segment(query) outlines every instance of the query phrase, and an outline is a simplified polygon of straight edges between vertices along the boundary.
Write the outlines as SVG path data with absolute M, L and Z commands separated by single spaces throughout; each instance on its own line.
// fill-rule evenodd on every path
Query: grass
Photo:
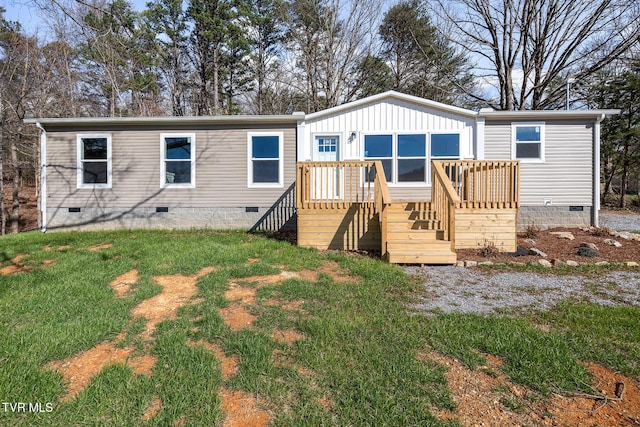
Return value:
M 443 422 L 432 415 L 434 409 L 454 409 L 442 366 L 418 356 L 430 347 L 456 357 L 472 368 L 484 364 L 482 353 L 491 353 L 505 360 L 504 370 L 512 379 L 546 395 L 555 390 L 587 390 L 591 379 L 581 361 L 597 361 L 630 375 L 640 375 L 640 313 L 637 307 L 604 307 L 568 301 L 552 311 L 516 317 L 439 314 L 428 318 L 408 312 L 406 301 L 420 288 L 400 268 L 368 258 L 305 249 L 244 232 L 162 231 L 26 234 L 1 238 L 0 266 L 6 266 L 17 254 L 28 254 L 22 261 L 31 271 L 0 277 L 0 325 L 4 333 L 0 346 L 0 402 L 53 402 L 54 410 L 49 413 L 16 413 L 0 411 L 0 424 L 61 426 L 72 425 L 138 425 L 151 400 L 159 396 L 163 407 L 148 425 L 219 425 L 224 418 L 220 390 L 241 390 L 253 396 L 274 415 L 273 425 L 456 425 L 455 421 Z M 129 366 L 113 365 L 102 370 L 74 400 L 62 401 L 66 389 L 59 373 L 43 368 L 49 361 L 67 358 L 104 341 L 113 341 L 122 330 L 126 333 L 122 346 L 134 346 L 136 354 L 148 354 L 158 358 L 151 375 L 134 375 Z M 224 323 L 219 310 L 232 304 L 224 296 L 230 280 L 289 271 L 313 270 L 332 261 L 359 278 L 358 283 L 338 283 L 323 273 L 316 282 L 293 277 L 278 284 L 261 286 L 249 310 L 257 319 L 253 327 L 234 331 Z M 199 297 L 180 309 L 176 318 L 160 323 L 150 342 L 139 337 L 146 323 L 131 317 L 131 308 L 161 291 L 153 276 L 177 274 L 190 275 L 209 265 L 219 269 L 198 279 Z M 228 357 L 239 358 L 237 375 L 223 380 L 220 360 L 205 347 L 189 344 L 202 340 L 218 345 Z M 127 297 L 117 298 L 107 283 L 135 267 L 141 277 Z M 287 345 L 272 338 L 274 330 L 297 330 L 305 339 Z M 507 396 L 502 405 L 513 411 L 521 411 L 524 404 Z M 96 253 L 89 249 L 98 244 L 113 245 Z M 52 266 L 41 266 L 44 260 L 55 261 Z M 298 310 L 284 308 L 297 302 Z M 548 325 L 550 333 L 535 326 Z

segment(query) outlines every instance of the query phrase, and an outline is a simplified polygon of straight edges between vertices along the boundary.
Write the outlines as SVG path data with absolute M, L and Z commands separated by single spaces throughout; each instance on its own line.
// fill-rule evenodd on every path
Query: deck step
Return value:
M 388 252 L 387 259 L 389 263 L 402 264 L 447 264 L 451 265 L 456 263 L 457 260 L 456 253 L 449 250 L 447 251 L 436 251 L 421 253 L 417 253 L 410 250 L 394 250 Z
M 443 240 L 428 240 L 428 241 L 409 239 L 396 239 L 392 240 L 387 240 L 387 251 L 389 252 L 397 250 L 406 251 L 411 251 L 415 253 L 426 253 L 444 251 L 451 251 L 451 242 Z
M 407 219 L 401 220 L 399 219 L 387 220 L 387 231 L 404 230 L 436 230 L 441 228 L 439 220 L 431 219 L 423 219 L 411 220 Z
M 435 211 L 426 210 L 424 211 L 413 210 L 411 211 L 390 211 L 386 212 L 387 220 L 396 220 L 403 219 L 407 220 L 430 219 L 436 219 L 436 215 Z
M 423 201 L 419 202 L 413 201 L 396 201 L 398 202 L 393 202 L 389 205 L 388 209 L 392 211 L 402 211 L 423 210 L 431 210 L 431 202 Z
M 437 229 L 419 229 L 415 230 L 406 227 L 397 229 L 387 228 L 387 241 L 404 240 L 425 241 L 444 240 L 444 231 Z

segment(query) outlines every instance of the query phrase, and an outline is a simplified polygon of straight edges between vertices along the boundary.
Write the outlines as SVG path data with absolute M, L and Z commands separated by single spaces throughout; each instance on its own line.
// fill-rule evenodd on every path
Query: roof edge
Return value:
M 165 124 L 219 124 L 244 122 L 263 123 L 294 123 L 304 119 L 304 113 L 295 113 L 291 115 L 236 115 L 214 116 L 174 116 L 152 117 L 92 117 L 58 118 L 29 118 L 23 120 L 27 124 L 56 125 L 142 125 Z
M 480 111 L 477 116 L 490 119 L 560 119 L 583 118 L 596 118 L 604 116 L 607 117 L 620 114 L 621 110 L 617 109 L 599 109 L 595 110 L 527 110 L 505 111 Z
M 470 117 L 476 117 L 478 113 L 474 111 L 414 96 L 391 90 L 382 93 L 363 98 L 327 109 L 306 115 L 306 120 L 315 119 L 340 112 L 367 104 L 387 99 L 395 99 L 411 103 L 454 113 Z

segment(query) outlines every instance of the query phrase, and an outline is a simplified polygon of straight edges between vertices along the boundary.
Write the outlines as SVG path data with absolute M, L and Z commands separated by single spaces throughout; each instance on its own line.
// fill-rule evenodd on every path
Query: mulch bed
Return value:
M 571 260 L 581 263 L 596 263 L 602 261 L 607 261 L 613 263 L 622 263 L 631 261 L 640 263 L 640 241 L 628 240 L 610 235 L 609 230 L 601 228 L 582 229 L 578 228 L 556 228 L 537 232 L 535 236 L 526 237 L 524 233 L 518 233 L 518 245 L 527 249 L 534 247 L 547 254 L 546 260 L 558 259 L 564 261 Z M 499 253 L 480 246 L 476 249 L 457 250 L 458 260 L 465 261 L 475 261 L 479 262 L 488 261 L 496 263 L 530 263 L 541 259 L 541 257 L 532 255 L 521 256 L 505 253 Z M 600 257 L 585 257 L 578 255 L 578 249 L 583 242 L 596 244 Z M 576 239 L 572 240 L 561 239 L 551 232 L 571 232 Z M 620 242 L 623 246 L 619 247 L 610 246 L 604 243 L 607 238 Z

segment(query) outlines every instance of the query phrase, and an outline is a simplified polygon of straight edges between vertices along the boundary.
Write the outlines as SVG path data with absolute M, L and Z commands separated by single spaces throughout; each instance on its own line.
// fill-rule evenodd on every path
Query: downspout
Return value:
M 601 124 L 602 120 L 607 116 L 603 114 L 597 118 L 594 125 L 594 171 L 593 194 L 593 200 L 592 223 L 593 227 L 599 227 L 599 223 L 600 195 L 600 170 L 601 154 L 600 150 L 601 140 L 600 136 Z
M 41 131 L 40 136 L 40 198 L 41 220 L 42 221 L 41 232 L 45 233 L 47 230 L 47 212 L 46 207 L 47 194 L 46 171 L 46 143 L 47 135 L 46 131 L 39 121 L 35 126 Z

